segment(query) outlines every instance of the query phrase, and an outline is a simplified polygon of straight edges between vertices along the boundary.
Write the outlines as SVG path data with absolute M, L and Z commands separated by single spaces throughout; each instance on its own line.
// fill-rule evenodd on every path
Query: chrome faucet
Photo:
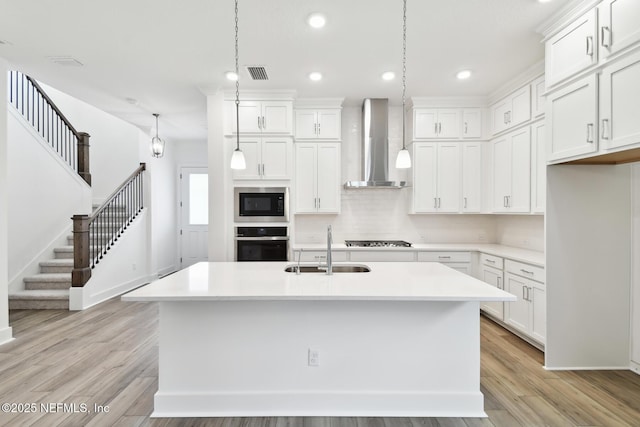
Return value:
M 327 265 L 326 274 L 328 275 L 332 275 L 332 252 L 331 248 L 332 242 L 332 230 L 331 225 L 328 225 L 327 232 L 327 250 L 326 259 Z
M 300 275 L 301 271 L 300 270 L 300 265 L 301 255 L 303 251 L 303 250 L 301 247 L 298 253 L 298 260 L 297 264 L 296 273 L 298 275 Z

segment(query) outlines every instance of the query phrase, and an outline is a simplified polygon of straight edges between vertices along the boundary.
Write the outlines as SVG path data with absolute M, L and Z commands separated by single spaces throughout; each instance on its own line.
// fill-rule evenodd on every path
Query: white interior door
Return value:
M 181 183 L 181 223 L 180 234 L 181 256 L 180 260 L 181 268 L 185 268 L 195 263 L 208 260 L 208 168 L 185 168 L 181 169 L 180 177 Z

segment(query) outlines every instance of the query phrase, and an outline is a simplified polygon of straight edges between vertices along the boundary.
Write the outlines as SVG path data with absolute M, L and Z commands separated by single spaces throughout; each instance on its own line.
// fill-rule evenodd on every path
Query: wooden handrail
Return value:
M 72 287 L 83 287 L 91 277 L 91 269 L 97 265 L 144 207 L 144 196 L 143 173 L 146 169 L 146 163 L 140 163 L 139 167 L 105 200 L 103 204 L 90 215 L 76 215 L 72 216 L 73 224 L 74 248 L 74 266 L 72 272 Z
M 119 187 L 107 197 L 100 207 L 93 212 L 89 217 L 90 222 L 92 221 L 103 212 L 110 203 L 133 178 L 146 169 L 146 163 L 140 163 L 140 165 L 131 175 L 127 177 Z
M 72 132 L 80 140 L 80 134 L 73 126 L 66 117 L 59 109 L 38 83 L 34 79 L 27 75 L 25 75 L 26 79 L 38 90 L 43 98 L 56 113 L 65 124 Z

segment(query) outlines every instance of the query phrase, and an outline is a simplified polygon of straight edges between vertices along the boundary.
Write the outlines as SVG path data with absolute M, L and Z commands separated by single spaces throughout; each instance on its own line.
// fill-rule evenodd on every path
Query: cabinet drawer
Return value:
M 481 253 L 480 256 L 480 264 L 496 268 L 502 270 L 504 261 L 503 258 L 483 253 Z
M 463 262 L 470 262 L 471 257 L 469 252 L 425 252 L 418 252 L 418 261 L 425 262 L 439 262 L 444 263 Z
M 410 262 L 415 261 L 415 253 L 411 251 L 352 251 L 350 255 L 350 260 L 353 262 Z
M 543 267 L 534 266 L 532 265 L 510 260 L 505 260 L 505 270 L 510 273 L 533 280 L 544 283 L 545 281 L 545 271 Z
M 300 262 L 326 262 L 326 251 L 303 251 L 300 257 Z M 332 261 L 337 262 L 343 261 L 347 261 L 347 251 L 332 251 Z M 300 251 L 294 249 L 294 257 L 291 261 L 298 262 L 298 256 Z

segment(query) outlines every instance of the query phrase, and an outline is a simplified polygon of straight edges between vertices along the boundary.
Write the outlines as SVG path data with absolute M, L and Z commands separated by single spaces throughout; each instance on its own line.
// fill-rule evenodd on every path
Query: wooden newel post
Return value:
M 72 217 L 73 223 L 74 257 L 74 267 L 72 271 L 72 287 L 83 287 L 87 282 L 91 276 L 90 255 L 89 228 L 90 224 L 88 215 L 75 215 Z
M 89 151 L 90 144 L 89 143 L 90 135 L 85 132 L 78 132 L 77 136 L 78 136 L 77 154 L 78 158 L 77 160 L 78 164 L 78 174 L 91 186 L 90 162 Z

